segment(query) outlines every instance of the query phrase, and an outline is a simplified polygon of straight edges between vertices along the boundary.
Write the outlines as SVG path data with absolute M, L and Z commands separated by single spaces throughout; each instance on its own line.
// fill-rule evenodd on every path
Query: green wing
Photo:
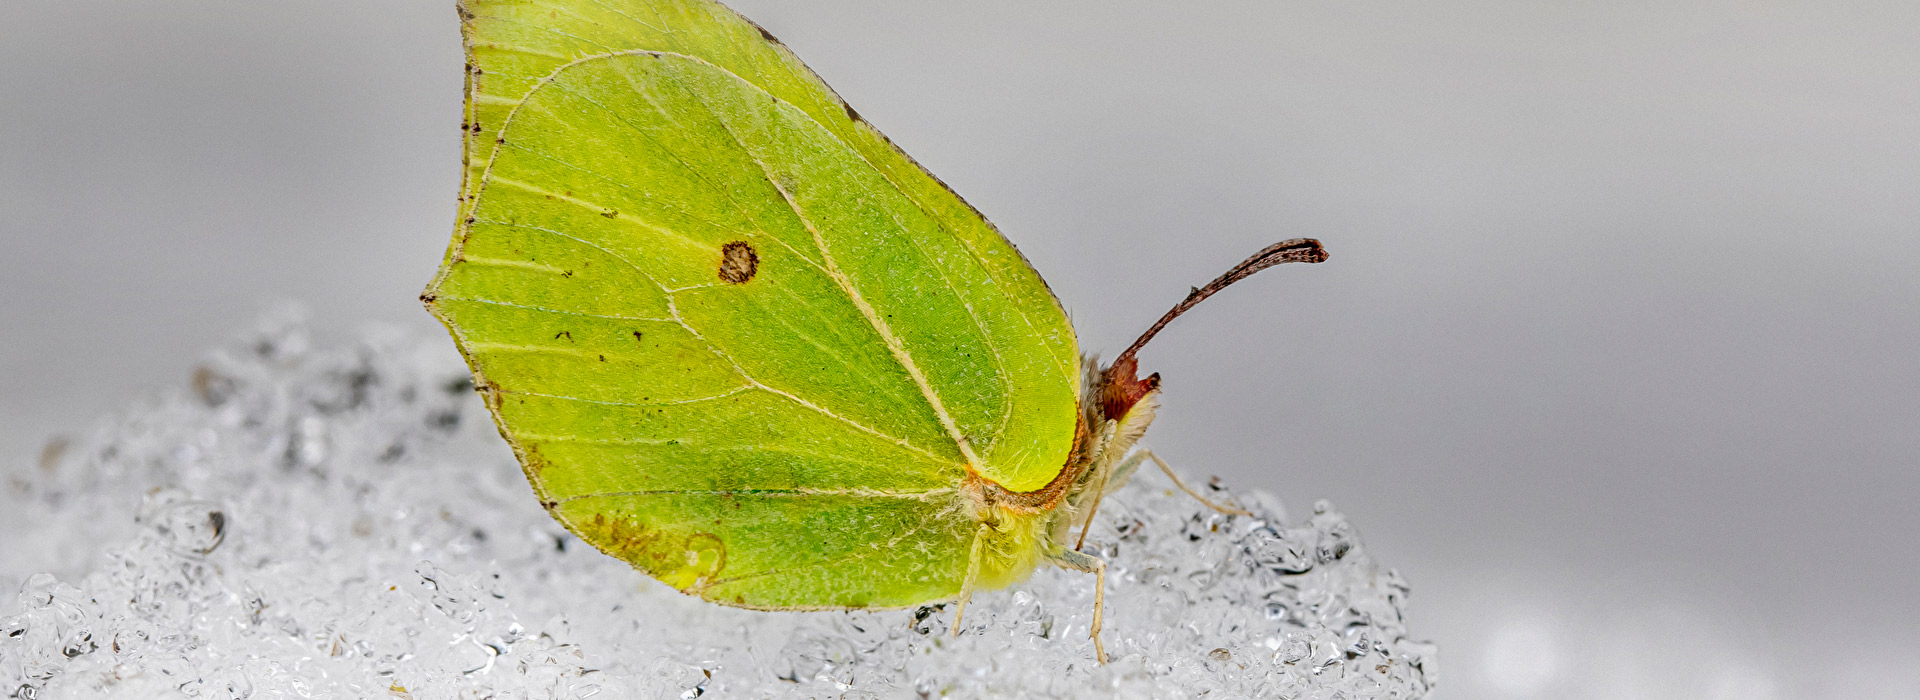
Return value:
M 1065 314 L 1035 272 L 983 218 L 861 120 L 786 50 L 749 22 L 714 2 L 573 1 L 468 3 L 463 9 L 470 59 L 464 216 L 441 273 L 425 295 L 463 349 L 542 501 L 582 537 L 681 589 L 724 603 L 775 608 L 899 606 L 948 597 L 959 589 L 975 524 L 956 493 L 969 470 L 1013 490 L 1036 490 L 1059 473 L 1072 447 L 1079 380 L 1077 349 Z

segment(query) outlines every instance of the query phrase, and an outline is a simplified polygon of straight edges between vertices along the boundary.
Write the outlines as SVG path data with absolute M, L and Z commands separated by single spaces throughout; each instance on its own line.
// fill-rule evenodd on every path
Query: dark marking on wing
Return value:
M 661 533 L 639 522 L 619 517 L 610 518 L 605 513 L 594 513 L 590 521 L 576 524 L 584 539 L 594 544 L 606 552 L 656 576 L 676 568 L 676 564 L 660 544 Z
M 757 272 L 758 259 L 756 251 L 744 241 L 733 241 L 725 244 L 721 250 L 721 259 L 718 270 L 718 276 L 724 281 L 734 284 L 742 284 L 752 279 Z

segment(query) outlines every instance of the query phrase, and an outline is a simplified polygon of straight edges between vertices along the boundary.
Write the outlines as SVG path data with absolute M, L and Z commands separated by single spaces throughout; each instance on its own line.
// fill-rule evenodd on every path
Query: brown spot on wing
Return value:
M 721 259 L 718 270 L 718 276 L 724 281 L 734 284 L 742 284 L 752 279 L 757 272 L 758 260 L 756 251 L 744 241 L 735 241 L 724 244 L 721 250 Z

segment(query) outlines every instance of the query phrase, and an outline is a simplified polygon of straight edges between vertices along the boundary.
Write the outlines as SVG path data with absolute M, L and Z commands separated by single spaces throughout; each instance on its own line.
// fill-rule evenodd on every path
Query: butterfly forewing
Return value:
M 761 608 L 907 606 L 957 593 L 975 524 L 957 494 L 969 469 L 1016 491 L 1040 487 L 1060 471 L 1072 446 L 1077 398 L 1077 353 L 1064 314 L 1031 268 L 981 217 L 863 123 L 787 52 L 726 9 L 707 2 L 605 2 L 560 7 L 526 2 L 472 3 L 466 9 L 472 63 L 465 219 L 430 297 L 467 355 L 539 495 L 576 533 L 669 583 L 720 602 Z

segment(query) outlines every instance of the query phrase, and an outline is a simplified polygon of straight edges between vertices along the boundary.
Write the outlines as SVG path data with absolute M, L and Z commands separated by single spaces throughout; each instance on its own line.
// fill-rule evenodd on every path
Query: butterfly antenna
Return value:
M 1128 347 L 1116 357 L 1113 366 L 1118 366 L 1133 359 L 1134 355 L 1172 321 L 1204 300 L 1223 289 L 1258 272 L 1283 263 L 1296 262 L 1317 263 L 1327 260 L 1328 254 L 1316 239 L 1299 238 L 1278 242 L 1256 253 L 1205 285 L 1192 289 L 1186 297 L 1167 312 Z

